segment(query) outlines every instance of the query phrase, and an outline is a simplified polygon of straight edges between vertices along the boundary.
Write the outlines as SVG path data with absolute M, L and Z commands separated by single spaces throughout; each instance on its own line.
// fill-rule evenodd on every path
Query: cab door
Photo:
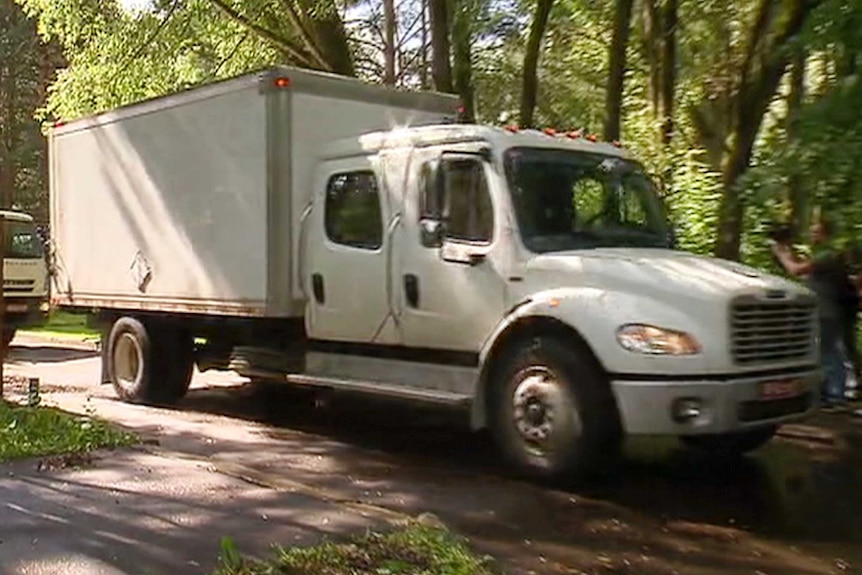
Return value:
M 404 345 L 409 347 L 463 352 L 459 362 L 476 360 L 483 344 L 505 313 L 506 267 L 508 261 L 502 223 L 505 219 L 498 183 L 489 161 L 469 148 L 428 150 L 417 156 L 395 247 L 398 257 L 393 284 L 400 287 L 400 326 Z
M 314 180 L 315 195 L 312 206 L 303 223 L 302 252 L 304 257 L 301 268 L 302 279 L 307 299 L 306 328 L 310 339 L 362 343 L 393 343 L 399 339 L 390 312 L 390 299 L 387 292 L 388 250 L 385 224 L 389 216 L 388 202 L 381 183 L 376 156 L 364 156 L 323 163 L 317 170 Z

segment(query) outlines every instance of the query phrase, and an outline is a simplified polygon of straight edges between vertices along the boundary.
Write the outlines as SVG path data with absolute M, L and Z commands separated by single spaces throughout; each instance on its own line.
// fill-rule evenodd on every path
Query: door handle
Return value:
M 325 303 L 325 295 L 323 278 L 321 274 L 316 273 L 312 275 L 312 287 L 314 296 L 317 303 L 321 305 Z
M 404 285 L 405 293 L 408 305 L 413 308 L 417 308 L 419 304 L 419 284 L 418 277 L 413 274 L 406 274 L 404 277 Z

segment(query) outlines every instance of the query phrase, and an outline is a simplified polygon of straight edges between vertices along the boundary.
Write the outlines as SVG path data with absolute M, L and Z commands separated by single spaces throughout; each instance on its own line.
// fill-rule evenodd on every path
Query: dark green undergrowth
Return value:
M 88 417 L 70 414 L 54 408 L 46 407 L 23 407 L 15 406 L 0 400 L 0 461 L 28 457 L 88 452 L 99 448 L 127 446 L 136 442 L 137 438 L 132 434 L 116 430 L 105 422 Z
M 469 548 L 465 540 L 441 527 L 411 524 L 396 530 L 384 532 L 370 532 L 342 543 L 324 542 L 314 547 L 296 548 L 275 547 L 274 557 L 260 562 L 243 558 L 229 539 L 223 539 L 219 565 L 214 575 L 490 575 L 497 573 L 489 558 L 476 556 Z

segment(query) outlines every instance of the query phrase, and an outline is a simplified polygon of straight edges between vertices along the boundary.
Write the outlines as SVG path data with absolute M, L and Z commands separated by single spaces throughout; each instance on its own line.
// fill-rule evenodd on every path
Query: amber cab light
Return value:
M 273 80 L 274 86 L 278 88 L 286 88 L 290 86 L 290 79 L 286 77 L 278 77 Z

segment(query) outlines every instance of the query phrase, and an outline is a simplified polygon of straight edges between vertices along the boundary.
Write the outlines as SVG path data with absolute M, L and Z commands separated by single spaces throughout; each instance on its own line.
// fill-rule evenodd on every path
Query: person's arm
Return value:
M 779 244 L 772 244 L 772 250 L 778 260 L 788 273 L 792 275 L 801 276 L 809 274 L 812 268 L 812 261 L 798 261 L 792 254 L 788 246 Z

